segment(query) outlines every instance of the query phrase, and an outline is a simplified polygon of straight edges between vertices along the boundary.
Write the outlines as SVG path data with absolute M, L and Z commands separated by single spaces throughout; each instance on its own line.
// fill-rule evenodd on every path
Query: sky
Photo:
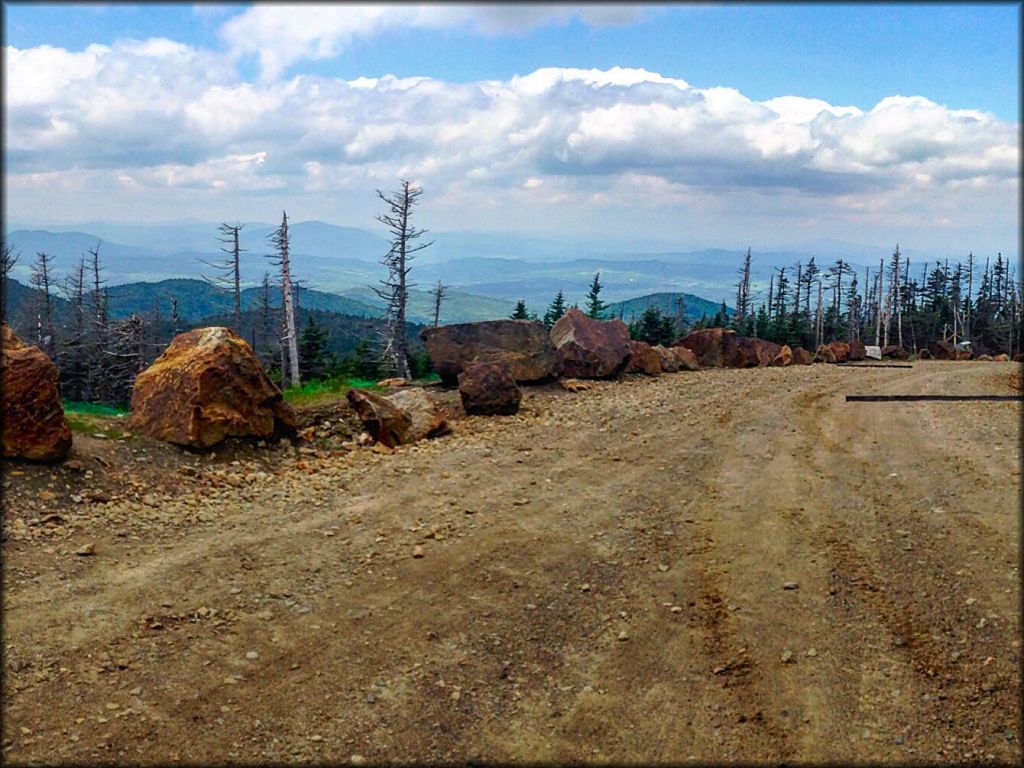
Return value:
M 1020 226 L 1020 4 L 494 5 L 68 4 L 4 3 L 4 177 L 6 218 L 62 223 L 83 221 L 276 220 L 284 208 L 295 221 L 314 219 L 371 229 L 381 204 L 375 193 L 409 179 L 425 188 L 417 218 L 428 229 L 575 233 L 671 240 L 681 247 L 760 247 L 819 239 L 1015 254 Z

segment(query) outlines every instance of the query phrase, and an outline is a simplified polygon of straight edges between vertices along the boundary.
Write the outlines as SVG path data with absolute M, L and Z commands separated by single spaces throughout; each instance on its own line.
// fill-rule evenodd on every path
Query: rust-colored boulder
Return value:
M 918 354 L 918 358 L 922 360 L 928 360 L 933 359 L 933 354 L 926 348 L 924 348 L 919 350 Z
M 443 413 L 421 387 L 403 389 L 385 397 L 362 389 L 352 389 L 347 392 L 347 399 L 369 433 L 377 442 L 391 448 L 447 433 L 450 429 Z
M 781 346 L 776 343 L 755 337 L 735 336 L 737 348 L 743 352 L 745 359 L 742 366 L 737 365 L 736 367 L 770 366 L 781 350 Z
M 798 346 L 792 350 L 792 365 L 811 365 L 815 360 L 813 355 L 806 349 Z
M 377 387 L 390 388 L 397 388 L 407 386 L 411 383 L 407 379 L 400 377 L 393 377 L 381 380 L 377 382 Z
M 780 367 L 789 366 L 793 364 L 793 352 L 790 346 L 786 345 L 783 345 L 772 361 L 770 365 Z
M 1013 362 L 1019 363 L 1024 361 L 1024 352 L 1019 352 L 1013 356 Z
M 513 320 L 509 319 L 457 324 L 426 328 L 420 334 L 434 368 L 446 386 L 456 386 L 459 374 L 471 365 L 486 362 L 500 362 L 509 364 L 516 382 L 535 382 L 552 378 L 558 373 L 556 353 L 548 332 L 543 323 L 532 320 Z
M 692 331 L 682 338 L 672 343 L 671 347 L 684 347 L 693 351 L 701 368 L 724 367 L 730 362 L 737 363 L 737 354 L 736 335 L 735 331 L 717 327 Z
M 661 357 L 653 347 L 644 341 L 630 340 L 631 353 L 630 360 L 626 369 L 626 373 L 641 373 L 647 375 L 660 375 L 663 370 Z
M 1009 362 L 1010 359 L 1008 353 L 1002 353 L 995 355 L 992 359 L 997 362 Z
M 519 410 L 522 393 L 512 373 L 511 366 L 506 363 L 481 363 L 469 367 L 458 376 L 459 392 L 463 406 L 467 414 L 476 415 L 513 415 Z
M 978 361 L 985 361 L 990 362 L 994 360 L 993 356 L 986 354 L 981 354 L 974 358 L 974 359 Z
M 662 372 L 670 373 L 679 371 L 680 367 L 680 361 L 675 352 L 676 348 L 667 348 L 661 345 L 655 345 L 652 348 L 659 358 Z
M 683 346 L 669 347 L 669 351 L 674 353 L 679 363 L 679 370 L 690 371 L 696 371 L 700 370 L 700 364 L 696 355 L 691 349 Z
M 628 327 L 620 320 L 597 320 L 590 318 L 581 311 L 573 308 L 555 322 L 550 332 L 551 340 L 555 347 L 562 374 L 567 377 L 584 378 L 608 378 L 615 377 L 622 373 L 629 363 L 631 351 Z
M 56 461 L 65 457 L 71 448 L 72 436 L 65 418 L 58 388 L 59 373 L 50 358 L 38 347 L 24 344 L 4 322 L 0 328 L 0 384 L 2 384 L 3 418 L 0 428 L 2 432 L 2 453 L 4 457 L 28 459 L 38 461 Z
M 837 363 L 835 355 L 831 348 L 825 344 L 821 344 L 817 349 L 813 362 L 817 363 L 821 362 L 828 363 Z
M 149 368 L 137 376 L 132 391 L 128 428 L 167 443 L 197 448 L 208 448 L 230 437 L 274 438 L 295 435 L 295 413 L 284 400 L 280 389 L 268 378 L 248 344 L 231 330 L 223 327 L 206 327 L 179 334 Z
M 882 359 L 908 360 L 909 355 L 905 349 L 898 345 L 889 345 L 881 348 Z
M 952 342 L 940 340 L 930 344 L 929 350 L 935 360 L 967 360 L 971 358 L 972 352 L 968 349 L 957 348 Z
M 856 339 L 849 342 L 849 348 L 848 361 L 861 361 L 866 359 L 866 347 L 862 341 L 858 339 Z
M 849 343 L 838 341 L 833 341 L 828 343 L 828 347 L 831 351 L 835 359 L 835 363 L 844 363 L 848 361 L 850 352 Z

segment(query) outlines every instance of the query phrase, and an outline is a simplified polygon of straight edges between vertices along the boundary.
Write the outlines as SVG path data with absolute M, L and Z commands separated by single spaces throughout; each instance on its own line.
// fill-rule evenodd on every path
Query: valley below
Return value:
M 76 435 L 71 461 L 58 465 L 4 464 L 4 759 L 8 764 L 368 762 L 824 762 L 1017 763 L 1020 759 L 1020 402 L 845 402 L 846 394 L 1020 394 L 1020 365 L 919 360 L 911 368 L 833 365 L 723 369 L 596 382 L 584 392 L 568 392 L 553 384 L 527 388 L 515 417 L 467 417 L 454 391 L 429 388 L 452 417 L 453 434 L 391 451 L 357 446 L 345 399 L 306 416 L 308 441 L 271 447 L 243 445 L 206 454 L 186 452 L 139 437 Z

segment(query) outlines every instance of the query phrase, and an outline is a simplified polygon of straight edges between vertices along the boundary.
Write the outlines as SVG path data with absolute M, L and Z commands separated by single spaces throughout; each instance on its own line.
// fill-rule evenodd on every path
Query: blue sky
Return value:
M 433 229 L 500 229 L 628 236 L 645 229 L 678 238 L 679 247 L 833 239 L 1012 251 L 1019 231 L 1020 89 L 1020 4 L 846 5 L 413 5 L 60 5 L 5 3 L 5 186 L 9 216 L 60 221 L 214 219 L 273 220 L 286 205 L 298 220 L 315 218 L 356 227 L 374 221 L 375 190 L 407 177 L 424 186 L 423 211 Z
M 827 4 L 790 5 L 770 4 L 733 6 L 667 5 L 653 7 L 637 24 L 591 29 L 578 19 L 515 36 L 478 35 L 462 30 L 400 30 L 392 35 L 360 42 L 337 57 L 302 70 L 342 78 L 391 74 L 402 76 L 424 75 L 457 82 L 506 78 L 547 66 L 590 68 L 638 67 L 683 79 L 696 86 L 732 85 L 756 100 L 789 93 L 820 98 L 835 104 L 869 107 L 890 94 L 923 95 L 949 107 L 982 109 L 1011 120 L 1019 117 L 1020 4 Z M 227 18 L 243 13 L 247 5 L 194 7 L 186 4 L 104 5 L 6 3 L 6 44 L 21 48 L 46 44 L 80 51 L 92 43 L 110 44 L 120 38 L 162 36 L 203 47 L 218 47 L 218 28 Z M 406 55 L 407 46 L 415 46 L 415 55 Z

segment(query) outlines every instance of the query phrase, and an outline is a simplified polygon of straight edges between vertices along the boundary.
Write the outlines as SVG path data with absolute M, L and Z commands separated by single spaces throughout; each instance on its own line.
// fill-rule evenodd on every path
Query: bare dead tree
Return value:
M 52 271 L 53 256 L 39 250 L 36 261 L 31 267 L 30 283 L 38 292 L 36 299 L 36 312 L 37 343 L 52 359 L 54 351 L 54 331 L 51 295 Z
M 12 246 L 7 243 L 3 243 L 0 247 L 0 319 L 6 321 L 7 317 L 7 290 L 9 277 L 10 273 L 18 260 L 20 253 L 15 253 Z
M 447 296 L 447 291 L 451 286 L 442 285 L 440 278 L 435 286 L 428 292 L 434 298 L 434 325 L 436 328 L 439 324 L 440 311 L 443 299 Z
M 176 297 L 171 297 L 172 312 L 171 316 L 172 326 L 172 336 L 178 335 L 179 329 L 178 301 Z
M 277 260 L 272 262 L 280 269 L 282 296 L 283 322 L 281 345 L 282 349 L 282 383 L 285 378 L 285 363 L 290 365 L 290 386 L 298 386 L 300 382 L 297 337 L 293 304 L 293 291 L 290 258 L 290 251 L 287 214 L 283 211 L 282 224 L 269 237 L 277 252 L 268 258 Z
M 749 246 L 744 259 L 743 265 L 740 270 L 740 277 L 737 288 L 736 310 L 735 323 L 742 323 L 750 310 L 750 278 L 751 250 Z
M 219 273 L 211 276 L 203 275 L 203 279 L 212 285 L 229 288 L 233 291 L 234 305 L 234 330 L 241 334 L 240 263 L 240 254 L 245 250 L 240 248 L 240 231 L 245 225 L 236 222 L 235 226 L 223 223 L 218 227 L 219 241 L 225 245 L 220 249 L 228 255 L 224 261 L 216 263 L 198 259 L 204 264 L 214 269 Z
M 401 180 L 400 190 L 388 195 L 377 189 L 377 195 L 388 207 L 389 212 L 376 217 L 378 221 L 386 225 L 392 237 L 391 247 L 380 262 L 389 270 L 386 279 L 381 281 L 381 288 L 372 288 L 376 294 L 385 301 L 384 317 L 385 321 L 382 358 L 386 367 L 400 377 L 409 378 L 411 374 L 408 360 L 409 348 L 406 333 L 406 312 L 409 288 L 408 275 L 410 270 L 409 263 L 415 253 L 431 245 L 433 241 L 413 245 L 413 242 L 428 231 L 416 228 L 411 222 L 413 209 L 422 193 L 422 188 L 414 186 L 407 180 Z

